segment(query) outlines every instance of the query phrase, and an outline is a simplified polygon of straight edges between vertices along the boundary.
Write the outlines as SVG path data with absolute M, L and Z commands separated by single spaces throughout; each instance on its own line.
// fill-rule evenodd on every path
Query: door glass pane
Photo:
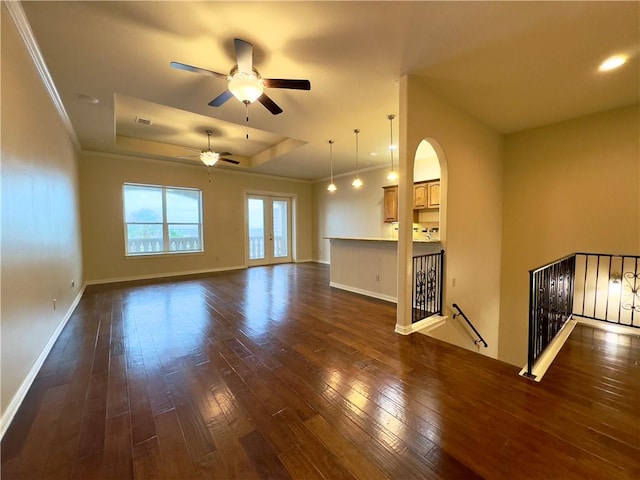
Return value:
M 249 240 L 249 259 L 252 260 L 265 258 L 265 244 L 264 199 L 248 198 L 248 218 Z
M 284 200 L 274 200 L 272 204 L 273 216 L 274 258 L 288 257 L 288 201 Z

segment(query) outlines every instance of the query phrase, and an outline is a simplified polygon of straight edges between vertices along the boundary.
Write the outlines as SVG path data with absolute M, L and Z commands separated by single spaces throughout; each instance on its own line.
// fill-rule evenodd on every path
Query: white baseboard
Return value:
M 326 260 L 321 260 L 318 259 L 314 260 L 314 262 L 323 264 L 330 265 L 330 261 Z
M 362 289 L 333 282 L 330 282 L 330 286 L 336 288 L 354 293 L 355 293 L 375 298 L 393 303 L 397 303 L 397 298 L 377 292 Z
M 69 320 L 78 304 L 84 292 L 86 286 L 86 282 L 80 290 L 63 318 L 56 328 L 32 367 L 10 402 L 0 420 L 0 440 L 3 438 L 14 417 L 27 394 L 32 384 L 59 336 Z
M 629 335 L 637 336 L 640 335 L 640 330 L 638 327 L 634 327 L 595 320 L 582 317 L 578 316 L 573 316 L 577 321 L 580 324 L 586 325 L 595 328 L 618 334 Z
M 93 280 L 87 280 L 86 285 L 94 285 L 103 284 L 124 282 L 140 280 L 146 280 L 182 276 L 194 275 L 227 271 L 246 269 L 247 265 L 239 265 L 237 266 L 209 269 L 194 270 L 166 273 L 162 273 L 142 275 Z
M 295 261 L 295 263 L 308 263 L 313 262 L 315 261 L 311 258 L 306 258 L 308 259 L 300 259 Z

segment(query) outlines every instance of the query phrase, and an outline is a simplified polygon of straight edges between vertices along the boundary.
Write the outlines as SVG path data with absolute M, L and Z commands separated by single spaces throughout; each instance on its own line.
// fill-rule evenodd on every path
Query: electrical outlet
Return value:
M 456 279 L 454 278 L 452 278 L 452 287 L 455 287 L 456 285 Z
M 73 287 L 71 288 L 75 287 L 75 280 L 71 280 L 70 285 L 70 287 Z
M 378 274 L 376 274 L 375 278 L 376 282 L 379 282 L 380 280 L 380 275 Z

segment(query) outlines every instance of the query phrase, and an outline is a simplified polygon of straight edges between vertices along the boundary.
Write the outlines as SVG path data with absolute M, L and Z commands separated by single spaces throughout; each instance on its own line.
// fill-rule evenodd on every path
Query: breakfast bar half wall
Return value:
M 397 239 L 342 237 L 326 237 L 330 242 L 330 286 L 387 301 L 397 303 L 397 261 L 398 243 Z M 441 252 L 442 246 L 439 240 L 413 240 L 413 255 L 420 255 Z

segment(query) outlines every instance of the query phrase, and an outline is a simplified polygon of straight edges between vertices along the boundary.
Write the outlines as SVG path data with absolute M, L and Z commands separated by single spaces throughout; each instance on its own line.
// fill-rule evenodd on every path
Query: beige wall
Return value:
M 235 172 L 213 168 L 209 177 L 206 167 L 116 155 L 110 155 L 84 152 L 80 157 L 80 188 L 84 267 L 87 281 L 96 282 L 116 279 L 137 278 L 245 267 L 244 232 L 244 191 L 295 195 L 296 201 L 294 221 L 297 227 L 296 261 L 311 261 L 312 203 L 312 188 L 311 183 Z M 202 190 L 205 252 L 201 254 L 184 254 L 173 256 L 126 258 L 124 254 L 124 234 L 122 204 L 122 186 L 126 182 L 198 188 Z
M 323 238 L 328 236 L 378 238 L 393 238 L 392 224 L 384 224 L 383 196 L 383 186 L 391 185 L 395 183 L 386 179 L 389 169 L 382 168 L 358 173 L 364 184 L 360 189 L 355 189 L 350 185 L 355 175 L 346 175 L 333 178 L 338 190 L 332 193 L 325 190 L 330 181 L 315 182 L 313 186 L 315 222 L 313 253 L 315 261 L 329 262 L 330 252 L 329 241 Z
M 511 135 L 506 137 L 504 169 L 503 238 L 500 345 L 499 358 L 522 367 L 526 362 L 526 343 L 528 327 L 528 271 L 566 255 L 578 251 L 586 252 L 640 255 L 640 137 L 639 106 L 635 105 Z
M 412 173 L 413 158 L 422 139 L 428 139 L 438 154 L 441 164 L 443 206 L 441 210 L 441 225 L 445 256 L 445 314 L 452 316 L 451 303 L 458 303 L 489 344 L 489 348 L 477 349 L 480 353 L 494 357 L 498 354 L 501 245 L 502 225 L 502 137 L 475 119 L 434 94 L 416 78 L 408 76 L 401 79 L 401 96 L 400 155 L 404 170 Z M 468 331 L 459 320 L 450 319 L 445 326 L 430 332 L 433 336 L 469 349 L 477 350 Z M 401 194 L 410 195 L 409 191 Z
M 3 3 L 1 7 L 2 26 L 1 33 L 1 133 L 2 183 L 1 298 L 1 401 L 3 431 L 25 393 L 43 353 L 57 329 L 61 326 L 79 294 L 82 283 L 81 251 L 77 194 L 77 160 L 72 142 L 27 52 Z

